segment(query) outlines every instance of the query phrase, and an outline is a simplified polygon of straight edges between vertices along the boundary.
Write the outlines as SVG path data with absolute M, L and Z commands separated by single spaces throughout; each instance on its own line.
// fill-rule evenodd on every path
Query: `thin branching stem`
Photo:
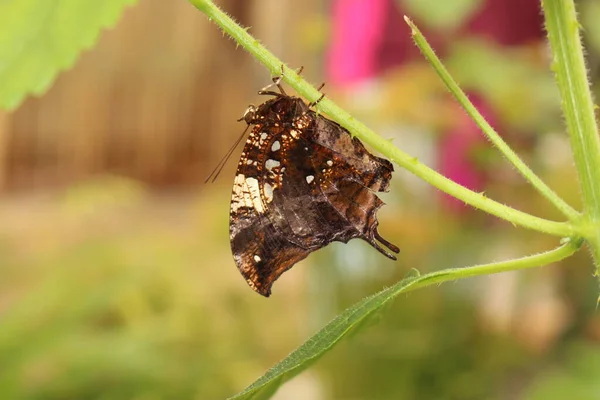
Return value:
M 516 225 L 562 237 L 578 236 L 578 226 L 570 222 L 559 222 L 543 219 L 517 210 L 488 198 L 483 194 L 472 191 L 447 178 L 423 164 L 416 158 L 411 156 L 394 146 L 391 142 L 380 137 L 326 97 L 315 106 L 321 112 L 325 113 L 367 144 L 394 162 L 440 190 L 474 207 L 489 213 Z M 226 33 L 269 69 L 272 75 L 280 75 L 283 66 L 283 80 L 309 101 L 314 101 L 322 95 L 317 89 L 308 83 L 293 70 L 285 65 L 248 33 L 246 29 L 240 26 L 210 0 L 189 0 L 192 4 L 204 13 Z
M 584 210 L 582 232 L 591 248 L 596 266 L 596 273 L 600 272 L 600 140 L 587 73 L 575 7 L 573 0 L 544 0 L 542 3 L 549 40 L 554 58 L 552 66 L 555 74 L 562 100 L 562 105 L 575 163 L 581 188 Z
M 420 31 L 412 21 L 406 16 L 405 20 L 411 29 L 413 38 L 416 44 L 442 80 L 448 89 L 455 98 L 480 129 L 490 141 L 531 185 L 544 197 L 548 200 L 570 220 L 575 220 L 579 218 L 580 214 L 568 204 L 541 180 L 525 163 L 506 143 L 469 100 L 467 96 L 452 77 L 437 56 Z
M 260 398 L 265 399 L 271 396 L 282 383 L 289 380 L 308 367 L 330 350 L 342 339 L 351 332 L 360 327 L 363 321 L 401 294 L 431 286 L 464 278 L 486 275 L 496 273 L 534 268 L 557 262 L 570 256 L 580 248 L 582 240 L 567 240 L 560 247 L 541 253 L 511 260 L 460 268 L 451 268 L 420 276 L 408 278 L 396 283 L 392 286 L 362 300 L 341 313 L 283 360 L 272 367 L 262 376 L 241 392 L 233 396 L 228 400 L 247 400 Z

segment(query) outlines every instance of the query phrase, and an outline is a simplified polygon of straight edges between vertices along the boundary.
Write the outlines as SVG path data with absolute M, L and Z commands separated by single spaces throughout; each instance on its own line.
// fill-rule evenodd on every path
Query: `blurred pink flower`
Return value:
M 465 25 L 465 31 L 472 35 L 483 36 L 499 44 L 508 46 L 515 45 L 519 45 L 533 41 L 541 40 L 545 38 L 545 33 L 543 29 L 544 21 L 539 0 L 487 0 L 479 11 L 475 13 Z
M 332 33 L 332 44 L 329 50 L 328 64 L 329 80 L 333 84 L 341 85 L 370 77 L 377 72 L 377 61 L 379 49 L 377 44 L 383 40 L 384 31 L 380 28 L 385 25 L 388 0 L 339 0 L 333 2 L 332 9 L 333 20 Z
M 439 164 L 438 169 L 442 174 L 463 186 L 475 191 L 483 191 L 485 187 L 486 176 L 484 166 L 477 162 L 477 151 L 485 148 L 487 140 L 472 119 L 457 105 L 457 122 L 453 128 L 443 134 L 437 149 L 437 156 Z M 491 108 L 478 96 L 470 95 L 470 99 L 473 104 L 492 126 L 497 126 L 497 120 Z M 441 192 L 443 206 L 454 212 L 460 213 L 470 210 L 463 202 Z
M 400 2 L 392 0 L 332 0 L 332 40 L 327 59 L 327 81 L 334 85 L 347 87 L 367 79 L 377 77 L 388 68 L 400 65 L 420 55 L 410 36 L 410 32 L 402 17 L 403 11 Z M 543 20 L 538 0 L 487 0 L 468 18 L 460 29 L 451 33 L 428 32 L 420 22 L 415 20 L 437 53 L 443 55 L 447 43 L 461 36 L 483 36 L 502 45 L 517 45 L 540 40 L 544 37 Z M 485 145 L 483 135 L 467 115 L 457 108 L 459 123 L 449 131 L 442 134 L 438 149 L 439 170 L 447 177 L 464 186 L 477 191 L 485 190 L 486 179 L 474 157 L 478 147 Z M 494 127 L 500 122 L 491 108 L 483 98 L 470 93 L 475 105 Z M 444 194 L 442 203 L 455 211 L 469 210 L 460 202 Z
M 335 85 L 352 84 L 378 75 L 390 67 L 400 65 L 416 56 L 420 57 L 419 52 L 412 42 L 409 29 L 403 19 L 403 10 L 400 2 L 392 0 L 332 0 L 332 38 L 327 57 L 327 81 Z M 500 44 L 507 45 L 516 45 L 544 38 L 543 21 L 538 0 L 487 0 L 482 4 L 481 9 L 470 17 L 456 35 L 484 36 Z M 418 24 L 432 46 L 439 54 L 443 54 L 445 44 L 454 39 L 455 35 L 442 34 L 429 31 L 416 20 Z

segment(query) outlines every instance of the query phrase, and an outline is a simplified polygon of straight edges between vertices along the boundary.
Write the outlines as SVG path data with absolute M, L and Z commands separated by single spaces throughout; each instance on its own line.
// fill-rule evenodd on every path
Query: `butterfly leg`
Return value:
M 277 76 L 272 77 L 272 83 L 259 90 L 258 95 L 269 95 L 278 97 L 283 96 L 288 96 L 281 84 L 282 79 L 283 81 L 284 70 L 284 66 L 282 63 L 281 68 L 281 74 Z M 305 67 L 301 66 L 295 71 L 297 75 L 301 75 L 304 68 Z M 273 91 L 269 90 L 272 86 L 277 86 L 280 92 L 280 93 Z M 318 90 L 320 90 L 324 85 L 323 83 Z M 318 103 L 322 99 L 320 99 L 314 104 Z
M 317 91 L 321 92 L 321 95 L 317 100 L 309 103 L 307 107 L 311 108 L 318 104 L 325 96 L 324 92 L 323 94 L 321 91 L 325 85 L 325 83 L 322 83 L 317 89 Z
M 281 74 L 277 76 L 272 77 L 272 83 L 266 86 L 257 92 L 260 95 L 269 95 L 278 97 L 283 96 L 288 96 L 281 84 L 282 79 L 283 81 L 284 70 L 284 66 L 282 63 L 281 68 Z M 272 86 L 277 86 L 280 92 L 279 93 L 269 90 Z M 300 69 L 295 73 L 300 74 L 304 67 L 300 67 Z
M 260 95 L 269 95 L 277 97 L 283 96 L 287 96 L 287 95 L 283 88 L 281 84 L 281 82 L 283 78 L 283 63 L 282 65 L 282 74 L 278 76 L 272 78 L 272 83 L 264 87 L 258 91 L 259 96 Z M 280 92 L 279 93 L 268 89 L 276 85 Z

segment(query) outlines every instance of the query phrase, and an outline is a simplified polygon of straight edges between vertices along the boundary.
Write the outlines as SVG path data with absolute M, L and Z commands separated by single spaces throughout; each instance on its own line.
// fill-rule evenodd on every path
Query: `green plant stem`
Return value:
M 388 141 L 380 137 L 335 104 L 326 97 L 315 106 L 320 111 L 325 113 L 373 148 L 394 162 L 440 190 L 468 204 L 514 224 L 542 232 L 563 237 L 577 236 L 579 227 L 569 222 L 555 222 L 530 215 L 507 206 L 490 199 L 480 193 L 474 192 L 456 183 L 433 170 L 394 146 Z M 189 0 L 193 5 L 205 14 L 237 42 L 268 68 L 272 75 L 281 75 L 281 68 L 283 63 L 272 54 L 253 37 L 209 0 Z M 322 94 L 305 81 L 293 70 L 284 66 L 283 73 L 283 79 L 301 95 L 310 101 L 318 99 Z
M 447 269 L 431 273 L 423 276 L 414 284 L 407 288 L 406 292 L 432 285 L 465 278 L 518 270 L 543 266 L 559 261 L 568 257 L 575 253 L 582 246 L 583 239 L 565 239 L 565 243 L 561 246 L 555 249 L 533 255 L 506 261 L 484 264 L 468 267 Z
M 580 248 L 583 240 L 568 240 L 562 246 L 549 251 L 517 259 L 463 268 L 452 268 L 420 276 L 404 279 L 396 284 L 360 301 L 340 314 L 283 360 L 271 368 L 262 376 L 241 392 L 229 399 L 234 400 L 265 399 L 270 397 L 282 383 L 289 380 L 308 367 L 330 350 L 343 338 L 355 330 L 360 328 L 365 320 L 399 295 L 418 289 L 464 278 L 537 267 L 560 261 L 570 256 Z
M 448 89 L 455 98 L 484 134 L 498 149 L 530 184 L 543 196 L 547 199 L 570 220 L 574 220 L 579 218 L 580 214 L 568 204 L 543 182 L 507 144 L 486 120 L 468 98 L 448 72 L 420 31 L 409 18 L 405 16 L 404 18 L 406 22 L 411 28 L 413 39 L 421 51 L 424 56 L 433 67 Z
M 570 139 L 571 146 L 583 196 L 585 224 L 587 228 L 584 234 L 592 250 L 597 273 L 600 267 L 600 140 L 598 136 L 598 128 L 594 112 L 594 106 L 589 85 L 575 8 L 573 0 L 544 0 L 542 3 L 548 35 L 554 57 L 553 67 L 561 96 L 563 110 Z

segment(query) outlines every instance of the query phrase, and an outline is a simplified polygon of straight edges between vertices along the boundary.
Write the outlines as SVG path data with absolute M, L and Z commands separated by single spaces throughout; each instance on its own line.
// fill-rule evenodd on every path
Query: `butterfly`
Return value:
M 376 214 L 384 203 L 374 193 L 387 191 L 393 170 L 391 163 L 368 152 L 359 140 L 338 124 L 311 110 L 316 103 L 306 103 L 300 98 L 287 95 L 281 86 L 280 79 L 274 81 L 280 92 L 263 89 L 259 94 L 273 97 L 258 106 L 250 106 L 242 118 L 250 129 L 236 170 L 230 204 L 230 244 L 236 265 L 250 287 L 263 296 L 269 297 L 273 283 L 282 274 L 311 253 L 335 241 L 346 243 L 353 238 L 363 239 L 388 258 L 395 260 L 400 249 L 380 236 Z

